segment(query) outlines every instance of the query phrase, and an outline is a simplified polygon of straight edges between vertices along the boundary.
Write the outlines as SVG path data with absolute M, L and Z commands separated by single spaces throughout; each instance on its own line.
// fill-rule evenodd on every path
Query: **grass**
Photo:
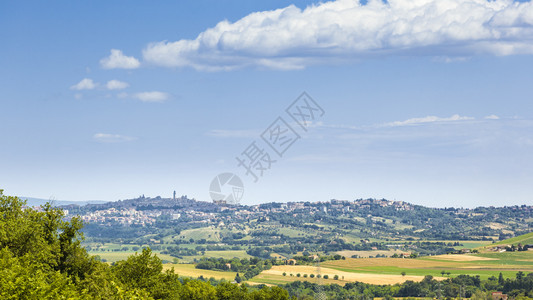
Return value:
M 382 255 L 391 256 L 395 254 L 396 253 L 400 254 L 401 253 L 412 252 L 410 251 L 404 251 L 395 249 L 391 249 L 389 250 L 379 250 L 361 251 L 349 250 L 337 251 L 336 253 L 340 255 L 344 256 L 347 258 L 349 258 L 354 255 L 358 255 L 358 257 L 367 257 L 372 256 L 374 257 L 379 254 Z
M 457 249 L 461 249 L 466 248 L 471 249 L 480 247 L 488 245 L 492 243 L 491 241 L 457 241 L 462 244 L 464 245 L 462 246 L 457 246 L 453 248 Z
M 205 239 L 209 241 L 220 241 L 220 230 L 210 226 L 211 227 L 206 227 L 186 230 L 182 231 L 179 235 L 176 236 L 176 238 L 188 240 L 192 238 L 196 241 L 201 239 Z
M 468 240 L 432 240 L 427 242 L 442 242 L 447 243 L 445 244 L 451 243 L 453 244 L 457 242 L 463 246 L 454 246 L 455 249 L 461 249 L 466 248 L 471 249 L 480 247 L 488 245 L 492 243 L 492 241 L 469 240 Z
M 142 248 L 142 247 L 146 247 L 149 245 L 135 245 L 129 244 L 109 243 L 96 243 L 93 242 L 89 243 L 85 243 L 81 244 L 84 246 L 88 246 L 92 247 L 93 251 L 98 248 L 100 249 L 111 250 L 122 249 L 123 247 L 127 247 L 131 250 L 133 247 L 137 247 Z
M 184 256 L 183 259 L 180 259 L 181 262 L 185 262 L 189 263 L 194 261 L 194 259 L 200 259 L 203 257 L 211 257 L 218 258 L 231 259 L 236 257 L 240 259 L 246 258 L 250 258 L 253 256 L 248 255 L 245 250 L 230 250 L 226 251 L 205 251 L 205 255 L 188 256 Z
M 516 244 L 520 243 L 524 245 L 527 244 L 533 244 L 533 232 L 530 232 L 530 233 L 518 236 L 491 244 L 485 247 L 489 247 L 499 245 L 507 245 Z
M 130 256 L 136 254 L 134 253 L 139 253 L 143 251 L 141 250 L 140 250 L 136 252 L 134 251 L 118 251 L 108 252 L 92 251 L 88 254 L 97 256 L 96 255 L 110 263 L 125 260 Z M 174 257 L 170 256 L 171 255 L 161 254 L 156 252 L 155 254 L 162 260 L 170 261 L 174 261 Z

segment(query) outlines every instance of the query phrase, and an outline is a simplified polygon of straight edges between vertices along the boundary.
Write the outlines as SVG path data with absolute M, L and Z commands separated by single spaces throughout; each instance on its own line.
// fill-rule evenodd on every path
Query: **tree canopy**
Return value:
M 48 203 L 37 210 L 26 206 L 24 201 L 16 197 L 6 196 L 0 189 L 0 299 L 214 299 L 265 299 L 289 299 L 288 292 L 278 287 L 255 289 L 223 281 L 214 286 L 208 282 L 180 277 L 172 270 L 163 271 L 162 261 L 148 248 L 112 265 L 108 265 L 89 255 L 80 244 L 83 237 L 80 231 L 84 224 L 77 218 L 73 218 L 69 221 L 64 221 L 62 210 L 53 207 Z

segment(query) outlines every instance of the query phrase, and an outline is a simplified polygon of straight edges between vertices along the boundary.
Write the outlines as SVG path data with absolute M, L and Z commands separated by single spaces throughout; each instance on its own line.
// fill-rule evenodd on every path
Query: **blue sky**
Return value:
M 142 2 L 138 1 L 90 2 L 57 1 L 50 3 L 22 1 L 0 3 L 1 70 L 0 185 L 7 194 L 63 200 L 119 200 L 142 195 L 171 197 L 172 191 L 209 202 L 209 183 L 218 173 L 233 172 L 244 181 L 244 204 L 274 201 L 317 201 L 374 197 L 401 200 L 434 207 L 531 204 L 533 192 L 533 103 L 531 88 L 533 79 L 533 5 L 529 2 L 462 0 L 373 1 L 363 4 L 349 0 L 319 3 L 312 1 L 223 1 Z M 310 124 L 307 132 L 290 123 L 301 137 L 280 157 L 272 165 L 256 183 L 237 162 L 236 158 L 254 141 L 261 143 L 260 135 L 278 116 L 288 118 L 285 109 L 305 90 L 326 112 Z

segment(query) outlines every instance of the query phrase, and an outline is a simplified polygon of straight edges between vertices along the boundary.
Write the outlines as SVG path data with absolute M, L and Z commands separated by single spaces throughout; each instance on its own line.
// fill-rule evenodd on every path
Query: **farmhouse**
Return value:
M 493 300 L 507 300 L 508 298 L 507 294 L 503 294 L 502 292 L 492 292 L 491 295 Z

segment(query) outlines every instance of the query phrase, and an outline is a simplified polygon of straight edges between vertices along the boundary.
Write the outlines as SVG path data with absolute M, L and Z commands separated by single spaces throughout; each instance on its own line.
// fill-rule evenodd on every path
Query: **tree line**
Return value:
M 496 291 L 500 291 L 512 298 L 516 300 L 533 298 L 533 273 L 526 274 L 522 272 L 517 272 L 515 278 L 504 278 L 501 272 L 498 278 L 494 276 L 482 281 L 478 276 L 460 275 L 456 277 L 443 280 L 436 280 L 428 274 L 421 282 L 407 281 L 401 284 L 389 285 L 376 285 L 359 282 L 347 283 L 343 286 L 335 284 L 320 286 L 314 283 L 303 281 L 297 281 L 281 286 L 285 289 L 289 291 L 289 295 L 296 296 L 302 300 L 310 300 L 315 298 L 319 292 L 324 293 L 328 299 L 371 299 L 378 297 L 385 299 L 392 299 L 396 297 L 409 298 L 409 297 L 447 299 L 461 298 L 482 299 L 492 299 L 491 292 Z

